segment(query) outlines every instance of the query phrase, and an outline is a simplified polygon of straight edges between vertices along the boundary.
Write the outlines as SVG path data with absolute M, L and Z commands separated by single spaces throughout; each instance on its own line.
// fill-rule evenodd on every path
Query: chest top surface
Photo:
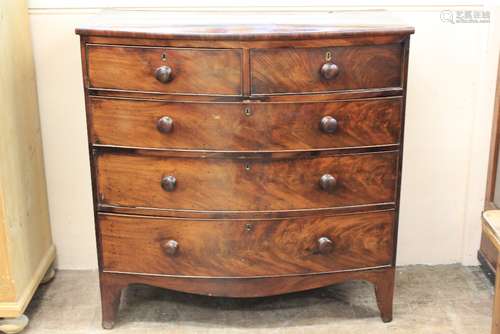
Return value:
M 324 13 L 288 13 L 284 14 L 263 12 L 264 13 L 236 13 L 232 12 L 204 13 L 148 12 L 135 11 L 131 12 L 109 11 L 96 16 L 93 21 L 76 29 L 77 34 L 96 36 L 165 39 L 173 38 L 184 39 L 246 40 L 293 39 L 297 40 L 304 39 L 338 38 L 386 35 L 407 35 L 414 33 L 414 28 L 400 21 L 385 11 L 344 11 Z

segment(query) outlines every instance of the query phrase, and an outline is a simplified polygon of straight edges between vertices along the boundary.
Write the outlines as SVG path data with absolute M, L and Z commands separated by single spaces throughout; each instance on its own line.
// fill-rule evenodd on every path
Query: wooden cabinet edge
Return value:
M 16 300 L 8 301 L 0 301 L 0 317 L 13 318 L 20 316 L 24 312 L 36 290 L 46 274 L 50 269 L 54 262 L 56 253 L 54 244 L 50 246 L 46 252 L 33 274 L 29 282 L 22 292 L 20 291 Z

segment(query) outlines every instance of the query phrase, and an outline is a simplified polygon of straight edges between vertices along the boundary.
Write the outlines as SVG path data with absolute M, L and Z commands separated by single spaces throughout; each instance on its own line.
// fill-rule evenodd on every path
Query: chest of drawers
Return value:
M 103 24 L 76 29 L 80 35 L 99 260 L 103 326 L 111 329 L 116 318 L 121 292 L 128 284 L 141 283 L 192 293 L 228 297 L 261 297 L 316 288 L 348 280 L 365 280 L 374 284 L 378 304 L 383 321 L 391 321 L 401 171 L 406 77 L 411 26 L 385 25 L 285 24 L 152 24 L 140 25 Z

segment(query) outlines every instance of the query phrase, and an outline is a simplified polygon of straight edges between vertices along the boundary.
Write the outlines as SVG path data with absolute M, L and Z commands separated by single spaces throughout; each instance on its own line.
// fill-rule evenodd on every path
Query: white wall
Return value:
M 398 264 L 474 263 L 480 234 L 479 220 L 484 190 L 499 43 L 498 7 L 494 13 L 490 24 L 457 24 L 443 23 L 440 19 L 440 11 L 446 9 L 483 9 L 475 6 L 454 7 L 451 1 L 444 1 L 444 6 L 433 6 L 431 1 L 419 6 L 397 7 L 390 1 L 384 1 L 385 7 L 417 28 L 411 42 L 406 120 L 405 148 L 398 260 Z M 91 6 L 133 6 L 158 5 L 159 1 L 103 1 L 97 2 L 32 0 L 30 13 L 34 45 L 51 216 L 54 238 L 58 251 L 58 264 L 60 268 L 96 268 L 96 259 L 90 181 L 86 141 L 85 118 L 78 37 L 74 34 L 74 27 L 99 10 Z M 307 11 L 337 10 L 340 6 L 332 6 L 330 1 L 300 1 L 289 2 L 282 10 L 300 11 L 307 15 Z M 182 10 L 197 10 L 200 1 L 186 1 Z M 265 10 L 270 8 L 245 7 L 249 3 L 242 3 L 241 10 Z M 355 9 L 366 8 L 367 2 L 357 1 Z M 256 3 L 280 6 L 281 1 L 261 2 Z M 218 6 L 228 5 L 228 1 L 217 1 Z M 203 10 L 223 10 L 225 6 Z M 77 7 L 87 3 L 87 8 L 73 8 Z

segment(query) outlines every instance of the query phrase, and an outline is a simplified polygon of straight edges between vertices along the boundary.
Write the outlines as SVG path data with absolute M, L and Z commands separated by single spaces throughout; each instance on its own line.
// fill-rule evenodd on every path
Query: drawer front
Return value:
M 136 101 L 94 98 L 90 104 L 92 116 L 91 141 L 95 143 L 111 145 L 154 148 L 225 150 L 284 150 L 353 147 L 395 144 L 399 143 L 401 116 L 401 98 L 393 98 L 323 103 L 258 103 L 254 104 L 226 103 L 180 103 Z
M 358 154 L 324 157 L 309 159 L 283 160 L 253 160 L 249 161 L 222 159 L 169 158 L 121 153 L 102 153 L 97 158 L 97 173 L 100 204 L 130 207 L 163 208 L 186 210 L 227 211 L 261 211 L 323 208 L 394 202 L 398 152 L 384 152 L 386 153 Z
M 189 94 L 241 95 L 241 81 L 242 77 L 241 66 L 241 51 L 237 49 L 190 49 L 145 47 L 129 47 L 90 45 L 87 48 L 88 74 L 90 88 L 113 89 L 164 93 Z
M 99 214 L 99 226 L 104 270 L 108 271 L 176 275 L 237 277 L 246 276 L 266 276 L 349 270 L 387 265 L 391 264 L 393 256 L 394 211 L 379 212 L 347 215 L 334 217 L 313 217 L 279 220 L 253 220 L 249 221 L 164 219 L 107 215 Z
M 401 79 L 402 47 L 398 44 L 376 46 L 358 46 L 323 48 L 294 48 L 272 49 L 251 49 L 251 84 L 252 94 L 305 93 L 360 89 L 369 89 L 391 87 L 402 87 Z

